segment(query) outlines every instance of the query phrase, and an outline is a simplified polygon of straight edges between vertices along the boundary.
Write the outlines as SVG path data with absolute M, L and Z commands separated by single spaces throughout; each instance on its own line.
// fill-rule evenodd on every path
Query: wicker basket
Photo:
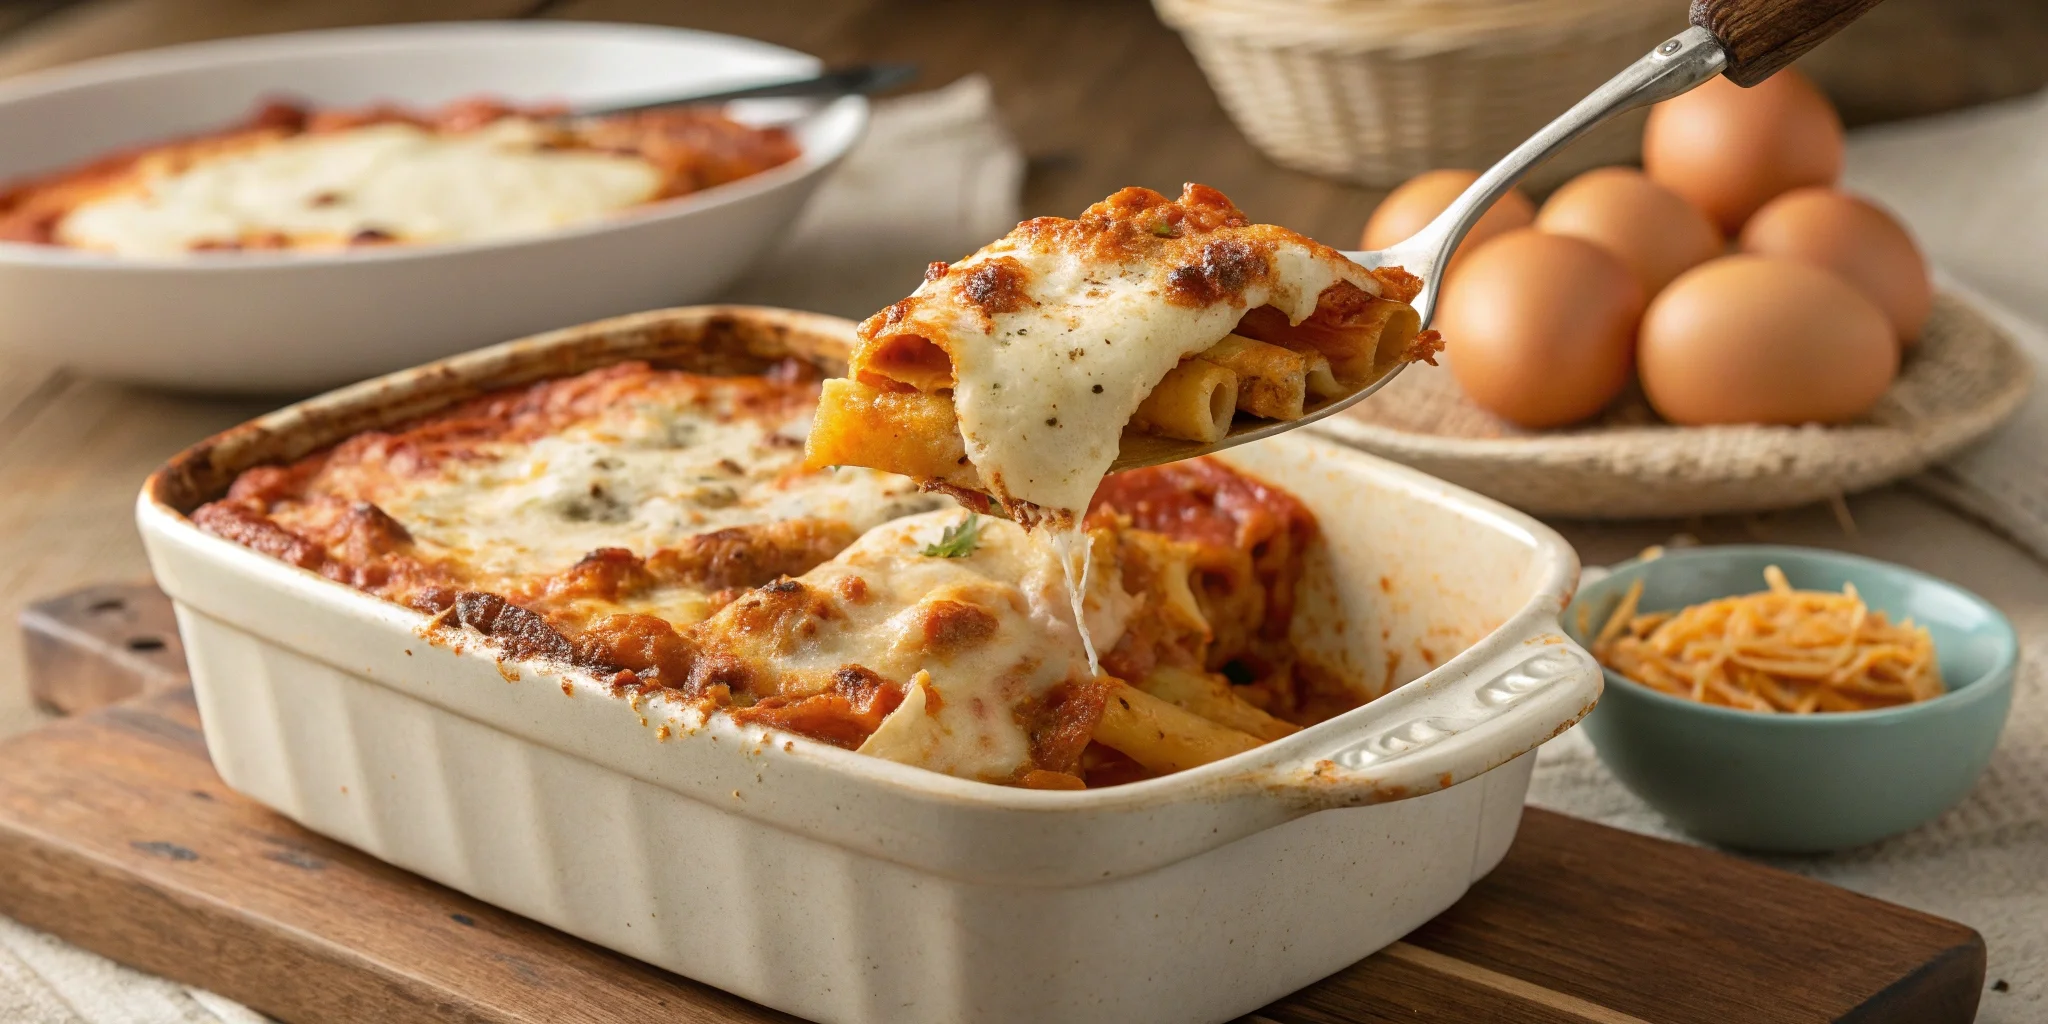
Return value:
M 1911 351 L 1893 388 L 1863 420 L 1837 427 L 1736 426 L 1676 427 L 1658 420 L 1638 393 L 1627 396 L 1590 425 L 1555 431 L 1525 432 L 1467 402 L 1447 369 L 1413 366 L 1373 397 L 1309 428 L 1539 514 L 1602 519 L 1668 517 L 1787 508 L 1865 489 L 1912 474 L 1987 433 L 2015 412 L 2029 389 L 2031 369 L 2025 354 L 1990 318 L 1953 295 L 1941 294 L 1919 344 Z
M 1485 168 L 1603 82 L 1686 24 L 1683 0 L 1153 0 L 1163 20 L 1181 33 L 1234 122 L 1269 157 L 1292 168 L 1388 187 L 1426 170 L 1444 167 Z M 1603 127 L 1532 173 L 1529 184 L 1539 192 L 1588 167 L 1636 161 L 1645 112 L 1637 111 Z

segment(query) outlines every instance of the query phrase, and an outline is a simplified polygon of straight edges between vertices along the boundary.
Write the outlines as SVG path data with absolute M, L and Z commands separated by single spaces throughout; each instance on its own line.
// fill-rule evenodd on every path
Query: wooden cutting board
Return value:
M 102 587 L 39 605 L 24 617 L 39 698 L 59 709 L 124 699 L 0 744 L 0 912 L 132 966 L 215 991 L 293 1024 L 396 1020 L 480 1022 L 762 1022 L 794 1019 L 599 948 L 424 880 L 309 832 L 226 788 L 210 766 L 165 599 L 151 587 Z M 1937 1024 L 1972 1020 L 1985 974 L 1985 945 L 1968 927 L 1744 861 L 1531 808 L 1508 858 L 1453 908 L 1384 951 L 1242 1020 L 1264 1024 L 1404 1021 L 1408 1024 L 1703 1024 L 1843 1021 L 1858 1024 Z

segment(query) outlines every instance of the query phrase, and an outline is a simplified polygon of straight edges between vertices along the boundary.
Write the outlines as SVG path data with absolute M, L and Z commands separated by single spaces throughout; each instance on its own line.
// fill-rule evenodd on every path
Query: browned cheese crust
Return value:
M 539 104 L 514 105 L 478 96 L 425 112 L 382 103 L 360 108 L 320 109 L 283 101 L 267 102 L 242 123 L 211 132 L 120 151 L 43 176 L 0 185 L 0 240 L 59 246 L 57 227 L 74 208 L 120 188 L 144 160 L 166 161 L 175 168 L 298 135 L 328 133 L 377 124 L 407 124 L 438 132 L 467 132 L 506 117 L 548 118 L 562 113 L 563 107 Z M 793 160 L 801 153 L 793 137 L 782 128 L 750 128 L 704 108 L 675 108 L 556 123 L 548 147 L 634 154 L 655 166 L 663 182 L 650 202 L 684 195 L 743 178 Z M 259 250 L 292 248 L 294 241 L 284 236 L 211 239 L 198 248 L 209 250 Z M 388 244 L 394 239 L 371 229 L 349 241 L 355 246 Z

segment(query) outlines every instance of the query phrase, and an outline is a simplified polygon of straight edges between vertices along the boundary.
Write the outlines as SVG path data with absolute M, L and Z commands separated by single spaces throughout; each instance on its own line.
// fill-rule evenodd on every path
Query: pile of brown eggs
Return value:
M 1434 325 L 1445 337 L 1451 370 L 1472 402 L 1524 428 L 1559 427 L 1592 417 L 1613 402 L 1636 376 L 1650 405 L 1666 420 L 1683 425 L 1840 423 L 1861 416 L 1886 392 L 1929 313 L 1933 295 L 1924 258 L 1899 221 L 1869 201 L 1834 189 L 1843 165 L 1843 127 L 1831 103 L 1806 78 L 1787 70 L 1748 90 L 1720 78 L 1652 109 L 1644 137 L 1643 168 L 1607 167 L 1585 173 L 1562 186 L 1538 209 L 1519 191 L 1505 196 L 1479 221 L 1449 266 Z M 1424 174 L 1393 190 L 1367 223 L 1361 247 L 1380 249 L 1414 234 L 1477 177 L 1472 171 L 1442 170 Z

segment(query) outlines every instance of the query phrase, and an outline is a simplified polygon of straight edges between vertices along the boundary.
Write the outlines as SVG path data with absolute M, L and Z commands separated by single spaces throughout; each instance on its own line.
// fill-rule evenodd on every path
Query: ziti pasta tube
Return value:
M 1208 444 L 1222 440 L 1228 433 L 1238 405 L 1238 377 L 1228 368 L 1200 359 L 1184 360 L 1164 377 L 1137 409 L 1131 423 L 1162 436 Z
M 1299 731 L 1299 727 L 1270 715 L 1234 694 L 1228 682 L 1210 674 L 1167 666 L 1158 666 L 1141 680 L 1140 688 L 1152 695 L 1192 712 L 1212 722 L 1247 734 L 1264 741 L 1274 740 Z
M 1161 774 L 1185 770 L 1258 747 L 1263 741 L 1251 735 L 1223 726 L 1120 681 L 1109 678 L 1103 712 L 1092 736 L 1095 740 L 1124 754 L 1151 772 Z
M 980 485 L 979 476 L 967 457 L 950 396 L 911 390 L 882 390 L 852 379 L 829 379 L 823 383 L 813 427 L 806 441 L 806 464 L 814 468 L 835 465 L 865 466 L 914 477 L 935 479 L 971 489 Z
M 1232 334 L 1200 354 L 1199 359 L 1225 367 L 1235 373 L 1238 379 L 1237 408 L 1253 415 L 1271 419 L 1288 420 L 1300 418 L 1311 392 L 1310 377 L 1318 373 L 1316 384 L 1324 396 L 1336 394 L 1337 385 L 1326 358 L 1315 352 L 1299 352 Z

